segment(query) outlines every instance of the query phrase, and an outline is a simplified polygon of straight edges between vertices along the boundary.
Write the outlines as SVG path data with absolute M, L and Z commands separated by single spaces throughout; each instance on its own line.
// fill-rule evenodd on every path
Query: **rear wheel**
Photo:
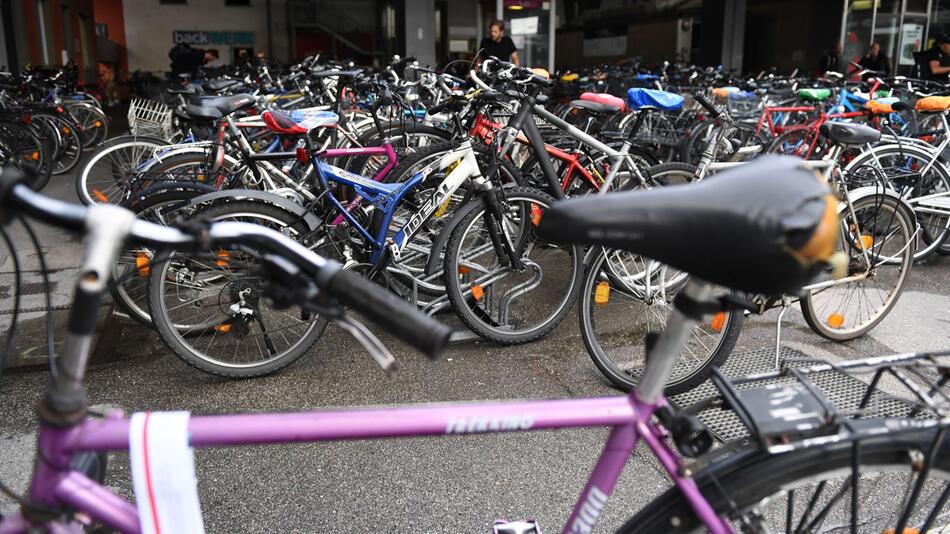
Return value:
M 849 261 L 847 277 L 855 277 L 851 281 L 835 283 L 826 275 L 807 288 L 800 304 L 804 318 L 813 331 L 825 338 L 837 341 L 850 340 L 864 335 L 885 318 L 896 303 L 905 285 L 913 265 L 916 224 L 912 212 L 896 199 L 885 195 L 874 195 L 861 198 L 853 202 L 854 216 L 844 207 L 840 217 L 838 249 L 847 254 Z M 827 287 L 814 287 L 827 281 Z
M 904 533 L 945 531 L 950 515 L 945 499 L 950 468 L 950 442 L 937 440 L 937 429 L 931 428 L 892 436 L 882 421 L 882 437 L 862 440 L 858 450 L 847 439 L 825 445 L 800 448 L 780 454 L 771 454 L 759 447 L 751 446 L 703 462 L 708 466 L 693 477 L 699 489 L 718 516 L 728 518 L 735 532 L 895 532 L 901 517 L 909 509 Z M 707 531 L 678 488 L 673 488 L 656 499 L 625 523 L 617 532 L 625 534 L 664 532 L 678 534 Z M 924 456 L 930 452 L 936 442 L 941 449 L 934 454 L 934 465 L 929 473 L 922 475 L 920 468 Z M 852 492 L 853 452 L 860 450 L 857 495 Z M 909 497 L 919 480 L 922 486 L 916 503 L 911 507 Z M 857 513 L 852 515 L 852 502 L 858 503 Z M 927 524 L 931 515 L 936 521 Z
M 316 342 L 328 324 L 325 318 L 294 306 L 287 309 L 274 309 L 264 296 L 266 278 L 259 261 L 244 248 L 233 247 L 198 253 L 164 253 L 157 257 L 149 280 L 149 302 L 152 320 L 162 339 L 174 353 L 191 365 L 209 373 L 238 378 L 260 376 L 276 372 L 297 360 Z M 240 221 L 260 224 L 293 236 L 300 236 L 307 230 L 296 215 L 272 205 L 248 201 L 229 201 L 215 204 L 192 215 L 212 221 Z

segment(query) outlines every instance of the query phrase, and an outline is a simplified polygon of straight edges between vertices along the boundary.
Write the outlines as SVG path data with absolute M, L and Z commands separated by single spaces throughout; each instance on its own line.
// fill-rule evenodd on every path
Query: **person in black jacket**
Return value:
M 887 76 L 890 66 L 885 55 L 881 51 L 881 46 L 879 42 L 873 42 L 868 51 L 859 63 L 863 68 L 881 73 Z
M 481 59 L 492 57 L 520 66 L 520 60 L 518 56 L 516 47 L 510 37 L 504 35 L 504 22 L 499 20 L 493 20 L 489 26 L 489 37 L 483 38 L 479 46 L 479 51 L 478 58 Z
M 923 53 L 920 59 L 922 64 L 921 74 L 924 79 L 947 82 L 950 74 L 950 35 L 944 34 L 937 39 L 933 47 Z
M 820 75 L 830 71 L 843 73 L 840 63 L 840 57 L 842 50 L 840 42 L 836 42 L 830 50 L 821 58 L 819 67 Z

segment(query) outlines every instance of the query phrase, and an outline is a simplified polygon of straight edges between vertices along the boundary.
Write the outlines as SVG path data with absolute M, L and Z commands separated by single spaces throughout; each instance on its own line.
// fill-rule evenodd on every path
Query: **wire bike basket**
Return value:
M 144 99 L 133 99 L 130 105 L 128 113 L 128 121 L 130 130 L 133 135 L 155 137 L 167 140 L 172 140 L 174 129 L 172 119 L 172 110 L 161 102 Z

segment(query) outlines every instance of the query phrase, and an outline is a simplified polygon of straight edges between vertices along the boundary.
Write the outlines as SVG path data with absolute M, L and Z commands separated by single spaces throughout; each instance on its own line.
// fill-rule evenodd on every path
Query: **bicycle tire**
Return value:
M 113 283 L 109 283 L 109 290 L 114 302 L 124 313 L 137 322 L 150 327 L 154 327 L 148 307 L 148 278 L 132 277 L 122 283 L 117 282 L 131 269 L 137 268 L 134 258 L 138 255 L 135 251 L 127 251 L 133 254 L 128 257 L 132 261 L 126 262 L 120 253 L 113 270 Z M 169 204 L 182 204 L 203 194 L 214 191 L 214 189 L 200 184 L 189 184 L 184 183 L 143 191 L 139 198 L 127 199 L 122 205 L 138 215 Z
M 870 165 L 877 169 L 876 158 L 885 158 L 897 156 L 905 159 L 904 163 L 906 166 L 906 158 L 917 158 L 922 162 L 929 162 L 934 155 L 926 150 L 910 145 L 891 145 L 879 147 L 863 152 L 850 162 L 845 170 L 852 173 L 861 168 Z M 950 235 L 950 216 L 941 223 L 942 216 L 938 216 L 935 225 L 922 223 L 920 219 L 934 215 L 921 212 L 917 218 L 921 230 L 917 248 L 914 257 L 915 261 L 923 259 L 947 247 L 947 240 Z M 930 178 L 934 184 L 938 184 L 950 196 L 950 170 L 941 160 L 935 160 L 930 170 L 936 174 Z M 911 184 L 894 183 L 892 179 L 888 184 L 896 190 L 905 188 Z M 922 195 L 934 193 L 930 189 Z
M 605 281 L 603 275 L 608 254 L 603 249 L 594 258 L 588 259 L 586 272 L 579 299 L 579 320 L 581 336 L 588 354 L 599 371 L 618 389 L 629 391 L 638 384 L 636 373 L 620 368 L 607 351 L 597 331 L 593 310 L 595 306 L 606 306 L 618 300 L 616 296 L 611 299 L 602 295 L 598 297 L 599 283 L 606 281 L 609 287 L 614 286 L 612 292 L 621 291 L 625 284 L 617 279 L 615 274 L 607 274 Z M 700 346 L 707 351 L 704 357 L 700 355 L 699 365 L 688 365 L 687 357 L 681 359 L 682 364 L 674 368 L 670 381 L 665 385 L 665 394 L 674 395 L 691 390 L 706 380 L 714 367 L 721 367 L 733 350 L 740 334 L 744 318 L 743 311 L 733 311 L 714 316 L 708 325 L 698 325 L 693 329 L 709 336 L 709 341 L 715 344 L 709 352 L 706 343 L 693 344 L 695 349 L 700 350 Z M 614 338 L 632 333 L 636 337 L 618 348 L 625 357 L 631 355 L 623 346 L 635 346 L 635 350 L 646 362 L 645 343 L 647 333 L 661 330 L 666 324 L 665 314 L 654 314 L 653 310 L 642 309 L 643 313 L 639 315 L 627 308 L 621 318 L 622 332 L 615 332 L 609 337 Z M 645 318 L 646 328 L 641 332 L 631 332 L 626 328 L 632 325 L 631 319 Z M 663 305 L 657 302 L 647 303 L 640 301 L 641 306 L 649 308 Z M 692 350 L 685 346 L 683 353 L 689 352 L 696 356 Z
M 815 298 L 823 290 L 807 290 L 800 300 L 800 307 L 806 322 L 813 331 L 824 338 L 835 341 L 846 341 L 862 336 L 872 329 L 886 317 L 896 304 L 906 284 L 913 266 L 914 248 L 910 236 L 914 235 L 916 226 L 914 215 L 905 204 L 887 195 L 872 195 L 852 202 L 856 213 L 868 206 L 876 211 L 884 207 L 890 211 L 907 236 L 908 244 L 901 249 L 902 259 L 897 267 L 900 271 L 896 287 L 882 307 L 867 321 L 860 323 L 857 328 L 850 328 L 848 321 L 851 299 L 848 299 L 849 308 L 844 310 L 835 308 L 831 314 L 825 315 L 827 307 L 816 303 Z M 825 291 L 851 284 L 862 284 L 873 277 L 867 277 L 861 280 L 827 288 Z M 846 211 L 841 223 L 842 229 L 850 215 Z M 848 246 L 845 239 L 841 238 L 838 246 Z M 836 316 L 833 320 L 832 315 L 840 316 L 840 325 Z M 890 265 L 886 261 L 881 265 Z M 843 206 L 842 211 L 848 209 Z M 850 247 L 855 254 L 854 247 Z M 837 328 L 831 324 L 838 324 Z M 842 328 L 847 324 L 849 328 Z
M 91 180 L 91 173 L 100 172 L 96 165 L 101 161 L 106 163 L 106 158 L 112 158 L 109 153 L 127 149 L 136 151 L 126 163 L 138 160 L 153 148 L 168 145 L 168 141 L 159 138 L 135 136 L 120 136 L 103 143 L 90 154 L 77 171 L 75 185 L 77 195 L 82 203 L 86 205 L 101 202 L 103 196 L 107 201 L 112 200 L 110 196 L 111 191 L 99 191 L 99 195 L 95 195 L 91 184 L 96 183 L 99 179 Z M 109 173 L 113 181 L 127 179 L 126 175 L 131 172 L 131 168 L 127 168 L 125 163 L 109 160 Z M 113 200 L 121 200 L 120 196 Z M 106 179 L 103 183 L 109 183 Z
M 843 468 L 849 472 L 852 464 L 853 443 L 847 439 L 779 454 L 771 454 L 756 445 L 749 445 L 739 450 L 713 458 L 693 478 L 700 491 L 718 515 L 735 520 L 736 510 L 747 513 L 755 505 L 784 504 L 774 497 L 784 489 L 797 489 L 795 485 L 811 481 L 828 480 L 841 473 Z M 860 473 L 880 473 L 886 477 L 893 477 L 895 470 L 911 469 L 915 462 L 919 462 L 918 452 L 930 450 L 938 429 L 929 428 L 918 431 L 861 440 Z M 662 532 L 673 534 L 706 531 L 678 488 L 674 487 L 652 501 L 620 527 L 617 532 L 623 534 L 633 534 Z M 945 476 L 950 469 L 950 443 L 944 439 L 941 451 L 934 456 L 936 465 L 931 472 Z M 861 532 L 887 532 L 886 528 L 864 528 Z M 898 491 L 892 496 L 899 499 L 903 495 Z M 859 487 L 869 487 L 866 482 Z M 869 510 L 866 502 L 863 510 Z M 909 529 L 904 532 L 917 532 Z
M 495 299 L 492 295 L 487 300 L 477 296 L 476 286 L 481 287 L 476 276 L 469 277 L 470 272 L 460 269 L 463 241 L 477 219 L 487 218 L 488 204 L 480 198 L 460 207 L 459 222 L 454 228 L 446 246 L 443 267 L 443 277 L 450 302 L 465 325 L 484 339 L 505 345 L 526 343 L 545 336 L 560 324 L 569 312 L 577 298 L 584 272 L 582 248 L 576 245 L 561 247 L 542 243 L 538 248 L 532 245 L 531 249 L 547 247 L 566 251 L 570 258 L 559 258 L 558 261 L 570 261 L 570 273 L 560 278 L 566 279 L 567 287 L 551 312 L 542 312 L 547 314 L 542 321 L 525 328 L 509 331 L 493 327 L 486 322 L 495 322 L 496 317 L 484 309 Z M 540 217 L 543 217 L 543 210 L 555 203 L 553 198 L 534 189 L 521 187 L 505 189 L 506 202 L 510 209 L 514 202 L 526 204 L 532 212 L 530 218 L 534 217 L 534 207 L 538 205 Z M 514 244 L 517 251 L 528 252 L 527 241 L 533 235 L 532 224 L 521 210 L 521 232 Z M 530 281 L 514 287 L 515 297 L 504 294 L 500 300 L 504 306 L 518 297 L 536 290 L 537 284 L 523 293 L 519 292 L 530 285 Z M 542 295 L 546 298 L 551 296 L 552 291 L 546 288 L 538 292 L 533 292 L 534 296 Z M 498 280 L 489 284 L 489 292 L 493 295 Z M 549 280 L 557 280 L 558 276 L 544 275 Z M 509 317 L 507 308 L 501 317 Z M 474 306 L 469 301 L 469 295 L 475 300 Z M 465 262 L 472 264 L 470 258 Z M 538 263 L 531 260 L 540 269 Z
M 151 270 L 149 282 L 149 307 L 153 323 L 163 342 L 180 358 L 191 366 L 208 373 L 231 378 L 249 378 L 272 374 L 295 362 L 307 352 L 322 335 L 328 324 L 327 318 L 316 316 L 311 319 L 301 317 L 301 321 L 310 320 L 310 325 L 296 343 L 280 354 L 261 363 L 227 364 L 218 359 L 199 352 L 186 341 L 176 322 L 169 317 L 164 297 L 164 286 L 172 253 L 164 252 L 158 256 L 154 262 L 159 265 Z M 300 236 L 307 231 L 305 224 L 294 214 L 272 205 L 253 201 L 229 199 L 214 203 L 193 215 L 211 220 L 230 217 L 255 218 L 280 224 L 285 228 L 292 229 Z M 185 335 L 192 336 L 198 331 L 199 339 L 210 327 L 217 335 L 218 329 L 204 325 L 202 331 L 192 325 Z M 260 288 L 252 291 L 251 298 L 260 300 Z M 268 338 L 270 334 L 262 332 L 261 337 Z M 227 336 L 231 330 L 230 326 L 227 331 L 221 330 Z M 290 310 L 280 312 L 285 315 L 291 314 Z M 246 280 L 254 280 L 254 276 L 247 276 Z M 218 296 L 226 294 L 222 288 Z M 216 322 L 221 322 L 216 318 L 211 318 Z M 222 304 L 217 304 L 219 311 Z M 230 272 L 230 266 L 225 268 Z

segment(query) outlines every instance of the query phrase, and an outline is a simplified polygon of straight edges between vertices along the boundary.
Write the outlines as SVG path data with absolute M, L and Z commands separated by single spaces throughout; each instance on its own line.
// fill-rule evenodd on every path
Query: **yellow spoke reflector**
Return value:
M 472 294 L 476 301 L 480 301 L 484 296 L 484 290 L 481 286 L 477 284 L 473 284 L 471 288 Z
M 866 250 L 873 248 L 874 240 L 873 236 L 869 235 L 862 235 L 860 239 L 860 244 L 863 249 Z
M 726 320 L 726 312 L 717 312 L 712 318 L 710 325 L 713 330 L 717 332 L 721 332 L 725 324 Z
M 222 324 L 214 326 L 214 329 L 219 332 L 226 333 L 230 332 L 232 325 L 227 323 L 223 324 Z
M 144 278 L 149 276 L 150 272 L 150 259 L 145 251 L 141 251 L 137 254 L 135 262 L 140 277 Z
M 101 127 L 103 123 L 102 122 L 102 121 L 97 120 L 94 122 L 94 126 L 97 128 Z
M 836 313 L 834 313 L 828 316 L 827 323 L 831 328 L 841 328 L 843 325 L 845 320 L 843 315 Z
M 40 155 L 39 151 L 33 151 L 28 158 L 34 160 L 32 161 L 37 161 L 40 159 Z
M 228 267 L 230 259 L 229 252 L 221 248 L 216 254 L 217 258 L 216 265 L 223 268 Z
M 109 201 L 108 197 L 100 191 L 97 189 L 93 189 L 92 192 L 94 197 L 98 200 L 103 203 L 108 203 Z
M 62 130 L 64 133 L 69 134 L 71 130 L 67 127 L 63 127 Z
M 604 305 L 608 303 L 609 299 L 610 289 L 609 283 L 606 281 L 602 281 L 597 284 L 595 291 L 594 300 L 596 304 Z

